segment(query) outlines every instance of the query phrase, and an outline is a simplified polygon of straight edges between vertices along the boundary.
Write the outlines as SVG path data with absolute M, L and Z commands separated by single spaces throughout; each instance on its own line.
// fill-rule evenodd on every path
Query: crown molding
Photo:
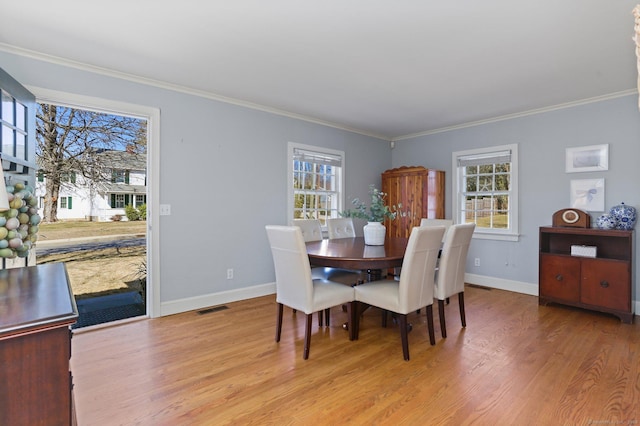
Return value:
M 615 92 L 610 94 L 594 97 L 584 99 L 546 107 L 491 118 L 483 120 L 474 121 L 427 131 L 392 138 L 392 142 L 404 140 L 461 129 L 483 125 L 518 118 L 545 113 L 554 111 L 603 101 L 638 94 L 638 89 L 630 89 L 625 91 Z
M 579 106 L 632 95 L 638 93 L 638 89 L 632 89 L 541 108 L 475 121 L 394 137 L 370 132 L 296 113 L 241 100 L 166 82 L 121 72 L 31 50 L 26 49 L 0 42 L 0 50 L 17 55 L 76 69 L 132 82 L 217 101 L 312 123 L 366 136 L 385 141 L 394 142 L 488 124 Z
M 158 80 L 135 75 L 71 60 L 64 58 L 18 47 L 0 42 L 0 50 L 9 53 L 62 66 L 111 77 L 136 83 L 168 90 L 230 104 L 308 122 L 338 129 L 386 141 L 390 140 L 389 136 L 373 133 L 343 125 L 288 111 L 220 95 L 211 92 L 199 90 Z

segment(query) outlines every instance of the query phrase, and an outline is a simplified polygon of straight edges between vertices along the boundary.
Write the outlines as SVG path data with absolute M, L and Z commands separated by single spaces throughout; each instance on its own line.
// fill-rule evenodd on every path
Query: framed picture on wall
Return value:
M 580 179 L 576 180 L 571 180 L 570 199 L 570 207 L 588 211 L 597 212 L 604 211 L 605 205 L 605 194 L 604 179 Z
M 578 147 L 566 148 L 566 172 L 569 173 L 579 172 L 602 171 L 608 170 L 608 158 L 609 144 L 603 144 L 601 145 L 597 145 Z

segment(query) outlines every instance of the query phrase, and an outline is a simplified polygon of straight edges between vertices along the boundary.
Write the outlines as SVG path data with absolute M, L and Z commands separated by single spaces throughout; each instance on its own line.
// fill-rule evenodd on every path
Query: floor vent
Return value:
M 218 306 L 202 310 L 198 311 L 198 314 L 201 315 L 207 314 L 224 310 L 228 309 L 229 308 L 225 305 L 221 305 L 219 306 Z
M 492 289 L 492 288 L 475 284 L 465 284 L 469 287 L 471 287 L 484 290 L 491 291 Z

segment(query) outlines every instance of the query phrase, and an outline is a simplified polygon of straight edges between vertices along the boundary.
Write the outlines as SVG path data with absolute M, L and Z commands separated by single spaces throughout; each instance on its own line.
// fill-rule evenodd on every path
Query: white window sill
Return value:
M 519 234 L 497 233 L 484 232 L 480 232 L 476 231 L 473 235 L 473 239 L 484 239 L 488 240 L 509 241 L 519 241 Z

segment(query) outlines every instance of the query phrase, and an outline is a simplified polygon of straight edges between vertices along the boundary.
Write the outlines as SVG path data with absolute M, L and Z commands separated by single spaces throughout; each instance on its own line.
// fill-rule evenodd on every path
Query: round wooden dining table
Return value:
M 387 237 L 383 246 L 373 246 L 365 245 L 363 236 L 353 238 L 327 239 L 305 243 L 311 265 L 366 271 L 379 271 L 397 267 L 401 267 L 409 238 Z

